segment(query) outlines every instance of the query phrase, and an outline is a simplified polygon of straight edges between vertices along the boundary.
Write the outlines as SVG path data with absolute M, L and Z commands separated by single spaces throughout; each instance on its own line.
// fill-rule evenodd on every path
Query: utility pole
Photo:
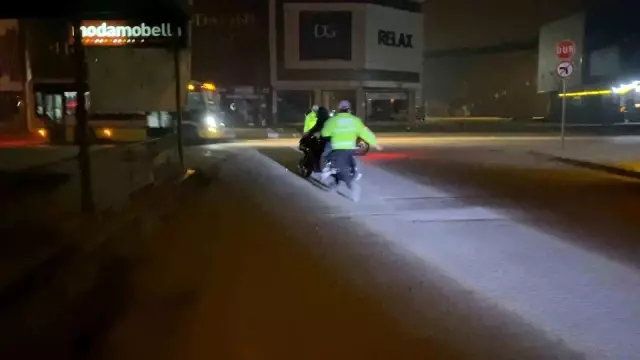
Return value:
M 181 33 L 179 30 L 176 35 L 174 47 L 174 65 L 175 81 L 176 111 L 177 115 L 176 122 L 176 129 L 178 153 L 180 163 L 183 171 L 185 170 L 182 127 L 183 120 L 182 105 L 182 98 L 183 84 L 180 75 L 180 54 L 181 46 L 180 48 Z M 185 36 L 189 36 L 185 28 Z
M 81 201 L 81 208 L 84 213 L 92 213 L 96 210 L 93 196 L 90 151 L 89 145 L 86 100 L 87 85 L 86 76 L 86 71 L 85 50 L 82 42 L 81 25 L 82 21 L 81 14 L 77 14 L 74 18 L 73 23 L 74 58 L 75 66 L 75 78 L 77 94 L 75 137 L 75 141 L 78 146 L 78 155 L 77 155 L 80 177 Z

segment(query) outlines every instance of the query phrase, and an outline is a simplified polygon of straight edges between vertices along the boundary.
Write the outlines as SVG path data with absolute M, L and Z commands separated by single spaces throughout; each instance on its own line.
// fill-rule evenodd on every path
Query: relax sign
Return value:
M 404 48 L 413 48 L 413 35 L 411 34 L 393 31 L 379 30 L 378 33 L 378 44 L 380 45 L 393 47 Z

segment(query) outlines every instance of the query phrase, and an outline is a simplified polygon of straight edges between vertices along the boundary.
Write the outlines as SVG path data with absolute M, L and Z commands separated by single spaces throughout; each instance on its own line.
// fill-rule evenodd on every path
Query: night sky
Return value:
M 425 35 L 427 51 L 451 49 L 465 47 L 479 47 L 501 43 L 514 42 L 535 38 L 541 24 L 561 18 L 580 9 L 583 0 L 435 0 L 429 0 L 425 7 Z

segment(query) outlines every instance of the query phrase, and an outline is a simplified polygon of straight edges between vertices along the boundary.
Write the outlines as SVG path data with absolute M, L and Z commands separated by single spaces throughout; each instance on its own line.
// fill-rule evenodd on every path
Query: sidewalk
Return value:
M 622 137 L 612 137 L 593 140 L 567 140 L 564 150 L 560 148 L 560 144 L 533 147 L 530 151 L 531 153 L 571 165 L 609 173 L 632 178 L 640 179 L 640 137 L 636 136 L 626 136 Z
M 51 221 L 47 223 L 29 220 L 12 227 L 0 227 L 2 251 L 0 258 L 0 316 L 3 320 L 0 327 L 0 358 L 36 359 L 45 356 L 51 359 L 68 359 L 73 349 L 75 338 L 81 332 L 109 319 L 120 308 L 128 292 L 128 276 L 132 266 L 137 262 L 145 243 L 142 239 L 169 218 L 175 216 L 182 203 L 196 194 L 208 179 L 205 172 L 199 172 L 194 176 L 185 177 L 181 182 L 165 183 L 143 189 L 132 196 L 128 205 L 119 211 L 102 213 L 98 215 L 80 215 L 61 222 Z M 34 341 L 39 345 L 33 346 Z

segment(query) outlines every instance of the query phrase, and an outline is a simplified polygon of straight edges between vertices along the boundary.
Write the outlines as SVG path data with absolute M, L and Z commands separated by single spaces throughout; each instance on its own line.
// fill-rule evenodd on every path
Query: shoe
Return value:
M 322 170 L 322 179 L 325 183 L 334 173 L 335 175 L 335 171 L 330 167 L 332 166 L 328 165 Z

